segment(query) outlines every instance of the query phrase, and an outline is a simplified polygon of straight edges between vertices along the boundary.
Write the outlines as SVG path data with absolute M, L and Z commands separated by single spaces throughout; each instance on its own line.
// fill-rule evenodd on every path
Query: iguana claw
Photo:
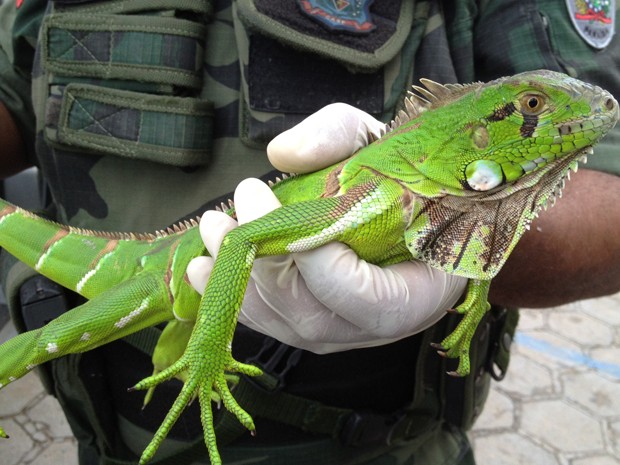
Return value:
M 439 351 L 443 351 L 445 352 L 447 350 L 442 344 L 438 343 L 430 343 L 431 347 Z

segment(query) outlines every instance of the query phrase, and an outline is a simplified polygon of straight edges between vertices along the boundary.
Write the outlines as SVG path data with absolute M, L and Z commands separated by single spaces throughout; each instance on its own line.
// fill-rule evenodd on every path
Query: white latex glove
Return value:
M 463 293 L 467 280 L 438 271 L 421 262 L 410 261 L 382 268 L 363 261 L 345 244 L 331 243 L 312 251 L 256 260 L 240 314 L 240 322 L 260 332 L 271 336 L 287 344 L 318 353 L 326 353 L 385 344 L 422 331 L 437 322 Z M 275 138 L 268 147 L 269 158 L 279 170 L 296 172 L 313 171 L 344 159 L 366 144 L 368 130 L 379 136 L 384 125 L 362 111 L 343 104 L 333 104 L 312 115 L 295 127 Z M 266 214 L 281 205 L 268 187 L 257 179 L 247 179 L 238 186 L 234 198 L 239 224 L 243 224 Z M 200 222 L 200 231 L 210 254 L 215 257 L 225 234 L 237 226 L 237 222 L 223 213 L 208 210 Z M 215 258 L 198 257 L 191 262 L 187 271 L 190 282 L 199 292 L 203 292 Z

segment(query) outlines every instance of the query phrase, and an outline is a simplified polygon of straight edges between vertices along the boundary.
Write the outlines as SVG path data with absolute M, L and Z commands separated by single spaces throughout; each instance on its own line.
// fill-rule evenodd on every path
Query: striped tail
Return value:
M 0 246 L 26 264 L 50 279 L 89 298 L 94 296 L 135 274 L 140 263 L 136 257 L 141 253 L 146 253 L 150 244 L 141 237 L 131 234 L 94 232 L 63 225 L 45 219 L 0 199 Z M 142 249 L 130 251 L 126 249 Z M 105 267 L 100 266 L 105 263 Z

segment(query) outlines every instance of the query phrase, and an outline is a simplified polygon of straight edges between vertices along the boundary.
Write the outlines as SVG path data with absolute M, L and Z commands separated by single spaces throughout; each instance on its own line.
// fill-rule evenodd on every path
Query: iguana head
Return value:
M 434 110 L 420 115 L 421 124 L 429 124 L 443 134 L 443 143 L 413 162 L 416 169 L 430 180 L 456 195 L 469 195 L 481 192 L 494 193 L 504 190 L 512 191 L 511 186 L 518 181 L 529 179 L 535 183 L 551 172 L 558 174 L 552 167 L 561 164 L 565 172 L 590 151 L 591 147 L 615 125 L 619 115 L 618 104 L 611 94 L 600 88 L 559 73 L 550 71 L 532 71 L 482 84 L 440 86 L 434 83 L 425 82 L 430 91 L 425 92 Z
M 486 84 L 442 85 L 427 81 L 423 82 L 427 89 L 417 88 L 425 97 L 424 101 L 413 96 L 408 112 L 399 118 L 411 121 L 393 127 L 393 131 L 403 133 L 410 126 L 429 129 L 410 132 L 417 137 L 426 138 L 419 146 L 425 147 L 424 153 L 408 161 L 422 177 L 412 187 L 419 205 L 406 234 L 407 245 L 413 256 L 448 272 L 479 279 L 490 279 L 497 273 L 532 220 L 547 203 L 560 193 L 569 170 L 576 170 L 578 161 L 583 160 L 592 152 L 592 146 L 614 127 L 620 115 L 617 102 L 609 92 L 559 73 L 548 71 L 535 71 L 497 80 Z M 433 111 L 419 111 L 422 106 Z M 431 139 L 440 142 L 434 145 Z

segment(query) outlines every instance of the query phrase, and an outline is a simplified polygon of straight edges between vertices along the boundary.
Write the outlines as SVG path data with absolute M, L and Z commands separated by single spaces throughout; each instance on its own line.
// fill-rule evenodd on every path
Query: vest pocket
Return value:
M 275 0 L 239 0 L 233 3 L 233 16 L 237 47 L 241 64 L 240 137 L 247 146 L 262 148 L 276 135 L 298 123 L 310 114 L 331 103 L 345 102 L 382 119 L 392 118 L 395 107 L 402 102 L 402 94 L 394 95 L 393 89 L 405 89 L 411 77 L 410 69 L 406 69 L 401 56 L 403 48 L 416 49 L 411 39 L 422 35 L 412 32 L 424 27 L 425 21 L 415 21 L 426 16 L 427 8 L 414 8 L 413 1 L 393 0 L 373 4 L 364 24 L 373 24 L 364 32 L 326 28 L 311 11 L 308 2 L 279 2 Z M 339 17 L 342 23 L 355 23 L 353 17 Z
M 40 60 L 47 84 L 44 136 L 47 143 L 55 149 L 88 155 L 104 155 L 128 158 L 181 167 L 201 166 L 208 163 L 213 139 L 213 103 L 202 98 L 207 22 L 213 10 L 210 1 L 133 0 L 98 2 L 71 0 L 54 1 L 52 11 L 44 18 L 40 35 Z

